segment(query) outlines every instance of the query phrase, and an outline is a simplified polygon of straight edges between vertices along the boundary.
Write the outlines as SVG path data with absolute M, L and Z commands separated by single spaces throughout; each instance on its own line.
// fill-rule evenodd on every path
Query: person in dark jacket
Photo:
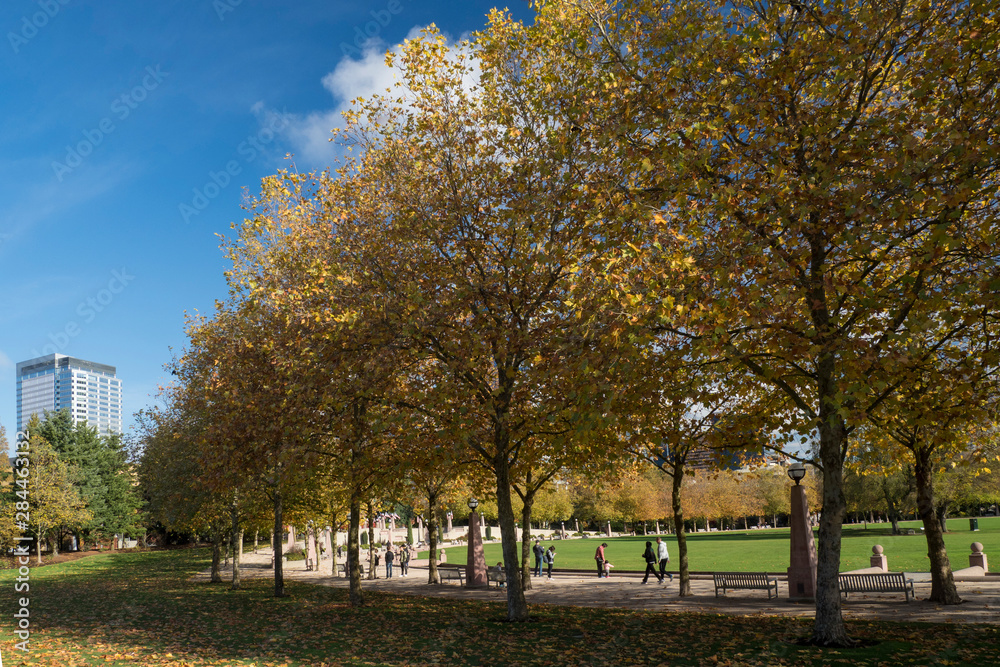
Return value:
M 537 538 L 532 549 L 535 561 L 534 574 L 537 576 L 541 576 L 542 572 L 543 560 L 545 549 Z
M 656 553 L 652 547 L 652 541 L 646 541 L 646 548 L 642 556 L 646 563 L 645 575 L 642 584 L 646 584 L 651 573 L 661 584 L 664 578 L 656 572 L 656 566 L 658 562 L 658 558 Z

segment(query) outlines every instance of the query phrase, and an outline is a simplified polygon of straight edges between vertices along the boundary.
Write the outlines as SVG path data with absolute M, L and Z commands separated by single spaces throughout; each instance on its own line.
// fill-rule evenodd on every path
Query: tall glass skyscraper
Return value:
M 122 386 L 113 366 L 83 360 L 56 353 L 20 362 L 16 367 L 17 430 L 21 432 L 33 413 L 43 418 L 46 411 L 68 410 L 74 423 L 85 423 L 97 429 L 101 435 L 122 434 Z

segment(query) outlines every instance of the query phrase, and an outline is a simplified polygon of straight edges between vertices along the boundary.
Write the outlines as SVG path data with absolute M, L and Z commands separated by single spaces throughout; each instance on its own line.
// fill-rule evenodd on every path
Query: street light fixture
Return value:
M 479 501 L 474 497 L 473 497 L 469 499 L 467 503 L 470 510 L 475 511 L 479 504 Z
M 806 470 L 804 464 L 801 462 L 797 461 L 788 468 L 787 475 L 794 481 L 796 485 L 799 485 L 801 481 L 806 475 Z

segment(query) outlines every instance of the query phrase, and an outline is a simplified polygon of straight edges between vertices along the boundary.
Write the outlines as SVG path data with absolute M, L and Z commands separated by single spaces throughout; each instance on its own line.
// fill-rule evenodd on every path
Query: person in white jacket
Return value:
M 666 543 L 659 537 L 657 537 L 657 556 L 659 561 L 660 581 L 663 582 L 665 577 L 669 577 L 670 581 L 673 582 L 673 574 L 666 571 L 666 566 L 670 559 Z

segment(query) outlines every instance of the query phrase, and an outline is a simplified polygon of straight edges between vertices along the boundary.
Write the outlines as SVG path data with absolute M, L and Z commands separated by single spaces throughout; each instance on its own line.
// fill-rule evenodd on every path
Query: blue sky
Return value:
M 170 2 L 110 0 L 5 0 L 0 5 L 0 301 L 0 420 L 12 440 L 16 428 L 15 362 L 54 351 L 115 366 L 124 385 L 127 426 L 133 413 L 154 401 L 158 386 L 167 381 L 162 365 L 184 347 L 184 312 L 211 312 L 215 300 L 227 296 L 222 272 L 227 268 L 215 234 L 230 234 L 230 223 L 243 219 L 243 189 L 256 192 L 261 178 L 286 165 L 289 152 L 300 171 L 329 165 L 334 152 L 326 139 L 351 98 L 385 87 L 393 76 L 381 63 L 385 50 L 432 22 L 453 39 L 483 27 L 491 2 L 447 0 L 279 1 L 275 0 L 181 0 Z M 525 0 L 506 3 L 517 18 L 531 18 Z

